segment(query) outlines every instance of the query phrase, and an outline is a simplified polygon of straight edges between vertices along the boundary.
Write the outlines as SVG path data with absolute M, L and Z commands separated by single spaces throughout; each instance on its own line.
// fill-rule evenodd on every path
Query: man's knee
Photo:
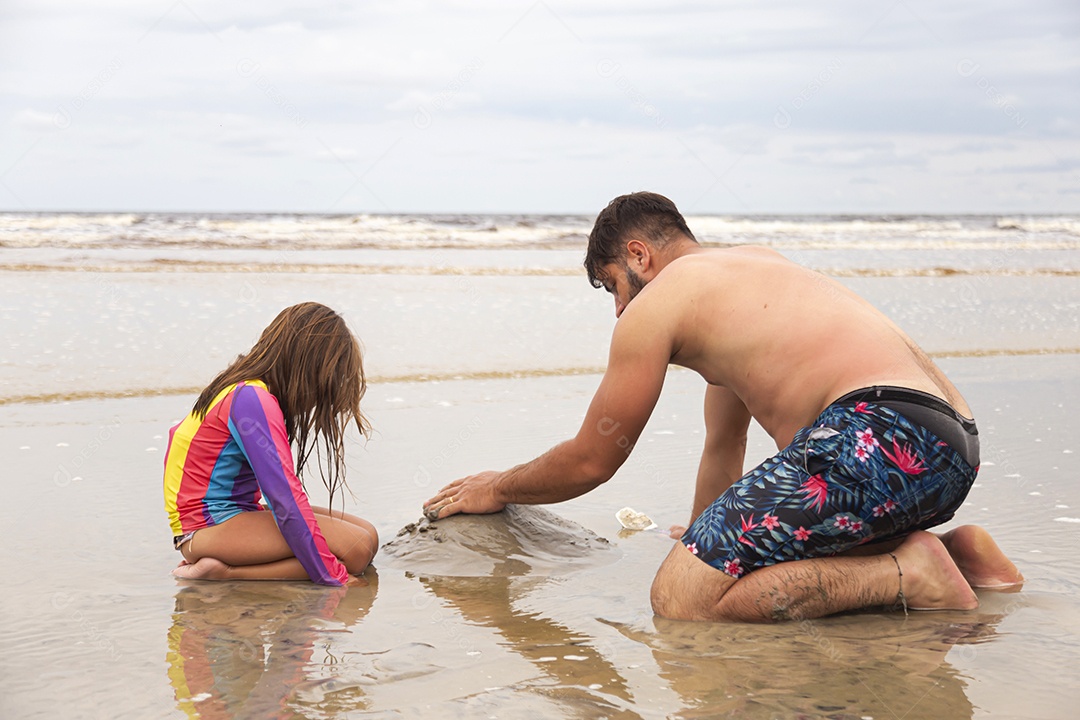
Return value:
M 671 619 L 685 619 L 679 617 L 673 596 L 673 588 L 670 582 L 670 577 L 665 571 L 666 564 L 661 566 L 654 578 L 650 591 L 650 601 L 653 612 L 659 616 Z
M 727 620 L 719 602 L 735 580 L 704 563 L 691 554 L 681 543 L 677 543 L 659 568 L 651 588 L 650 597 L 654 613 L 662 617 L 679 620 Z

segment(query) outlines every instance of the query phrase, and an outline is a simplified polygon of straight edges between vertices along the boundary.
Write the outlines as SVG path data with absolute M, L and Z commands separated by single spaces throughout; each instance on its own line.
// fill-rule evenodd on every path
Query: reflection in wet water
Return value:
M 771 626 L 677 622 L 655 617 L 652 628 L 611 623 L 627 638 L 649 647 L 663 676 L 685 704 L 679 717 L 758 717 L 901 718 L 906 717 L 951 718 L 973 717 L 974 709 L 966 693 L 968 681 L 946 658 L 950 651 L 986 642 L 993 638 L 1005 614 L 944 612 L 903 614 L 856 613 L 817 620 Z
M 443 552 L 448 573 L 457 572 L 464 553 L 484 558 L 492 570 L 489 577 L 439 575 L 423 562 L 424 571 L 382 569 L 396 586 L 391 595 L 413 598 L 375 623 L 407 622 L 411 630 L 405 638 L 390 628 L 361 624 L 375 600 L 377 582 L 372 569 L 367 587 L 328 590 L 297 583 L 197 583 L 179 590 L 169 638 L 168 671 L 178 708 L 193 718 L 399 716 L 432 711 L 443 717 L 671 717 L 826 717 L 833 718 L 972 717 L 976 711 L 967 694 L 969 680 L 948 658 L 961 661 L 997 636 L 999 623 L 1026 605 L 1025 594 L 984 593 L 984 611 L 899 614 L 861 613 L 773 626 L 677 622 L 640 614 L 633 620 L 600 616 L 606 604 L 566 595 L 575 588 L 612 581 L 621 572 L 602 541 L 586 552 L 566 551 L 576 559 L 555 571 L 554 546 L 568 534 L 580 541 L 592 533 L 547 512 L 530 509 L 444 524 L 438 535 L 413 529 L 400 536 L 388 563 L 408 567 L 409 558 L 433 559 L 428 553 Z M 552 533 L 529 531 L 542 526 Z
M 367 614 L 376 595 L 377 575 L 369 568 L 366 586 L 326 589 L 300 583 L 190 583 L 176 593 L 173 623 L 168 634 L 167 671 L 179 709 L 190 717 L 219 718 L 276 717 L 301 698 L 318 705 L 321 698 L 307 688 L 318 687 L 320 681 L 308 679 L 322 666 L 333 666 L 338 660 L 323 639 L 329 633 L 349 629 Z
M 568 565 L 559 578 L 544 570 L 520 574 L 529 551 L 550 552 L 539 534 L 529 541 L 538 545 L 523 551 L 515 517 L 471 518 L 435 539 L 413 527 L 398 538 L 397 561 L 415 556 L 442 552 L 447 574 L 406 572 L 468 625 L 494 628 L 506 648 L 535 666 L 538 675 L 499 690 L 513 699 L 515 710 L 537 711 L 536 698 L 548 700 L 547 712 L 563 717 L 667 717 L 671 710 L 652 712 L 639 679 L 628 673 L 653 674 L 677 695 L 680 717 L 881 717 L 972 717 L 974 709 L 966 694 L 967 680 L 945 657 L 955 648 L 966 648 L 992 639 L 1001 620 L 1023 602 L 989 603 L 997 612 L 910 614 L 857 613 L 825 619 L 773 626 L 690 623 L 651 618 L 632 623 L 595 618 L 592 629 L 562 622 L 542 598 L 582 582 L 598 583 L 596 573 L 588 580 Z M 486 558 L 492 577 L 455 577 L 462 550 Z M 466 709 L 496 701 L 490 691 L 454 702 L 450 715 L 470 716 Z M 627 660 L 644 648 L 655 666 L 644 668 Z M 618 631 L 618 640 L 601 640 L 605 625 Z
M 498 633 L 507 648 L 532 664 L 538 672 L 536 677 L 512 686 L 515 695 L 545 698 L 553 703 L 563 717 L 608 717 L 632 711 L 633 698 L 626 681 L 606 655 L 610 650 L 588 634 L 573 630 L 539 613 L 518 609 L 549 579 L 500 577 L 482 578 L 422 577 L 418 581 L 437 597 L 448 602 L 467 623 L 490 627 Z
M 407 573 L 469 625 L 490 627 L 501 637 L 500 644 L 532 665 L 535 676 L 506 688 L 490 689 L 457 702 L 459 712 L 498 704 L 497 698 L 513 692 L 515 713 L 525 718 L 539 712 L 566 717 L 609 717 L 627 713 L 634 702 L 626 683 L 594 637 L 571 629 L 535 611 L 521 609 L 552 580 L 613 562 L 622 554 L 604 538 L 541 507 L 510 505 L 501 513 L 482 516 L 457 516 L 432 523 L 425 520 L 407 526 L 383 550 L 394 566 L 408 568 Z

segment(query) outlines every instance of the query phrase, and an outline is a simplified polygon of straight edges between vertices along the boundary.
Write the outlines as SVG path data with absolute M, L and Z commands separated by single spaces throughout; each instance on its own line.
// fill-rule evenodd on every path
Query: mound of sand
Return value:
M 616 547 L 589 530 L 540 507 L 527 505 L 508 505 L 502 512 L 488 515 L 455 515 L 442 520 L 430 521 L 425 518 L 405 526 L 394 539 L 383 546 L 378 556 L 378 565 L 405 569 L 419 574 L 457 577 L 516 576 L 535 574 L 557 574 L 605 564 L 613 561 L 620 555 Z

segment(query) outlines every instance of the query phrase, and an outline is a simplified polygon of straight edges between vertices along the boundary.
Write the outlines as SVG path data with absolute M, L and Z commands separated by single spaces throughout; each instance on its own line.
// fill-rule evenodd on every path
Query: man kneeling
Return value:
M 671 200 L 649 192 L 617 197 L 599 214 L 590 237 L 585 263 L 591 283 L 613 294 L 616 317 L 607 370 L 577 435 L 534 460 L 504 472 L 487 472 L 453 481 L 424 505 L 440 514 L 496 512 L 507 503 L 552 503 L 576 497 L 607 481 L 625 461 L 657 402 L 669 362 L 697 371 L 709 384 L 705 394 L 706 443 L 698 471 L 691 525 L 661 565 L 651 590 L 654 611 L 670 618 L 754 621 L 810 618 L 850 609 L 880 606 L 970 609 L 979 604 L 971 587 L 1011 585 L 1023 578 L 983 529 L 966 525 L 939 537 L 925 531 L 949 520 L 961 505 L 976 476 L 979 460 L 978 434 L 970 410 L 955 387 L 902 330 L 864 300 L 831 279 L 759 247 L 702 248 Z M 742 471 L 748 425 L 753 417 L 777 443 L 779 453 L 745 475 Z

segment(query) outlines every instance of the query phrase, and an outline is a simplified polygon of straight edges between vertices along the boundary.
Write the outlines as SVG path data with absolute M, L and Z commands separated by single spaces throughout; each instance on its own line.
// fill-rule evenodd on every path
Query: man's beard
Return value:
M 628 294 L 628 302 L 634 299 L 637 295 L 646 285 L 646 281 L 629 268 L 628 264 L 624 264 L 624 269 L 629 287 Z

